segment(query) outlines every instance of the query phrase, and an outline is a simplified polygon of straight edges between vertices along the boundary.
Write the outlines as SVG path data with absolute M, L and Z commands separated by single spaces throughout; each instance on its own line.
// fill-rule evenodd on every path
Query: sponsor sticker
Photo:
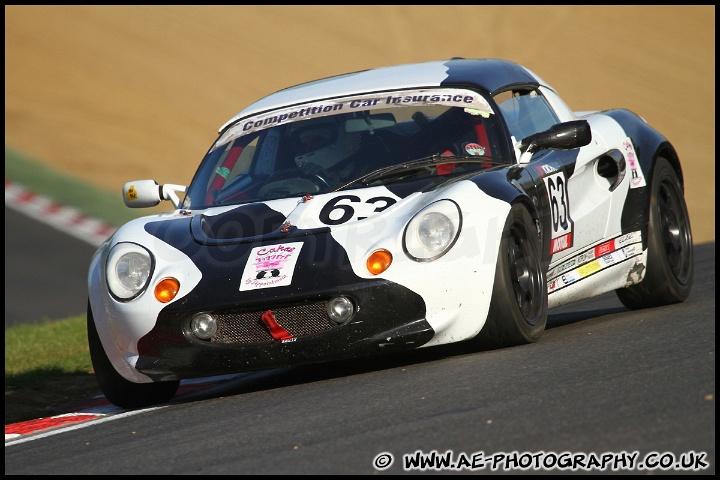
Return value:
M 637 231 L 628 233 L 602 243 L 566 260 L 548 271 L 548 294 L 605 268 L 642 254 L 641 233 Z
M 549 175 L 557 172 L 558 170 L 555 166 L 548 164 L 544 164 L 536 167 L 536 168 L 541 175 Z
M 595 247 L 595 251 L 594 254 L 596 258 L 600 257 L 606 254 L 615 250 L 616 248 L 614 244 L 614 239 L 609 241 L 601 244 Z
M 548 271 L 548 277 L 553 277 L 570 269 L 574 267 L 578 263 L 576 258 L 571 258 L 558 266 Z
M 622 249 L 621 251 L 625 257 L 626 258 L 628 258 L 636 256 L 642 253 L 642 245 L 638 243 L 637 244 L 633 244 L 623 248 Z
M 613 240 L 615 241 L 616 248 L 622 247 L 629 244 L 636 243 L 641 241 L 641 234 L 639 230 L 635 232 L 628 233 L 620 236 Z
M 580 279 L 581 278 L 577 270 L 578 269 L 571 271 L 565 273 L 560 276 L 564 285 L 567 285 L 576 281 Z
M 620 259 L 625 259 L 621 252 L 614 252 L 609 254 L 604 255 L 597 260 L 603 268 L 611 265 L 615 263 Z
M 291 285 L 296 263 L 303 245 L 302 241 L 282 244 L 265 246 L 253 248 L 250 255 L 242 276 L 239 290 L 243 291 Z
M 584 252 L 577 256 L 578 262 L 578 264 L 582 264 L 594 259 L 595 257 L 594 249 L 591 249 L 585 252 Z
M 570 248 L 572 245 L 572 233 L 568 233 L 555 238 L 553 238 L 551 242 L 551 248 L 550 253 L 554 254 L 560 251 Z
M 630 168 L 631 175 L 630 188 L 637 188 L 646 186 L 644 175 L 638 161 L 634 147 L 629 137 L 623 142 L 624 154 Z
M 577 268 L 577 271 L 581 277 L 585 277 L 590 275 L 602 269 L 602 267 L 597 260 L 593 260 L 593 261 L 581 266 Z
M 486 150 L 484 147 L 477 143 L 467 143 L 464 147 L 465 151 L 470 155 L 475 156 L 479 156 L 484 155 Z

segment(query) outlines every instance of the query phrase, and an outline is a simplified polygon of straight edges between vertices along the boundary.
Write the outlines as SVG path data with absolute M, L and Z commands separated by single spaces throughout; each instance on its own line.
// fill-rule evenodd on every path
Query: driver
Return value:
M 312 120 L 309 125 L 303 125 L 295 129 L 292 134 L 296 150 L 295 163 L 306 174 L 328 174 L 332 177 L 341 177 L 342 166 L 341 162 L 360 150 L 361 138 L 359 133 L 349 133 L 345 131 L 344 124 L 330 119 Z

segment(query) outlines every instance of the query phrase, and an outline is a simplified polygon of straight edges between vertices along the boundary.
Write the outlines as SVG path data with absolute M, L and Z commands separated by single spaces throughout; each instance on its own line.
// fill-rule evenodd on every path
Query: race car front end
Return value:
M 473 182 L 456 182 L 451 188 L 399 196 L 384 187 L 214 209 L 190 214 L 178 213 L 138 220 L 119 230 L 94 259 L 90 283 L 91 305 L 100 338 L 115 369 L 130 381 L 139 382 L 200 377 L 356 357 L 463 340 L 476 336 L 488 311 L 501 224 L 494 216 L 507 211 L 507 204 L 482 193 Z M 119 291 L 113 279 L 124 255 L 142 265 L 142 251 L 148 252 L 146 279 L 135 297 Z M 176 296 L 166 301 L 164 286 L 172 278 L 178 283 Z M 460 206 L 484 204 L 489 207 L 480 212 Z M 340 212 L 354 211 L 345 222 L 337 222 Z M 373 212 L 378 204 L 389 205 L 380 212 Z

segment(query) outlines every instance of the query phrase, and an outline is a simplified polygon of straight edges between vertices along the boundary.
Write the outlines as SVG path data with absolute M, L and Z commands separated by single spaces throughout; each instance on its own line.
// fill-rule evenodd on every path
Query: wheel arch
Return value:
M 545 235 L 542 228 L 549 223 L 543 220 L 542 214 L 547 212 L 541 212 L 542 204 L 540 200 L 541 193 L 530 177 L 525 168 L 513 166 L 508 170 L 502 170 L 485 172 L 471 179 L 481 190 L 492 197 L 503 201 L 510 205 L 521 204 L 526 208 L 536 226 L 542 249 L 541 258 L 543 268 L 546 272 L 551 259 L 549 244 L 549 235 Z M 508 178 L 514 179 L 520 181 L 508 181 Z
M 521 204 L 527 209 L 531 216 L 533 220 L 537 224 L 540 220 L 540 215 L 536 207 L 532 201 L 527 194 L 519 194 L 511 201 L 511 205 L 517 204 Z M 538 231 L 539 238 L 542 240 L 542 232 Z
M 665 158 L 673 168 L 678 176 L 681 185 L 684 192 L 685 188 L 685 183 L 682 168 L 679 157 L 675 149 L 670 142 L 666 141 L 659 145 L 652 159 L 652 167 L 649 180 L 651 181 L 657 161 L 659 157 Z
M 684 177 L 678 153 L 672 143 L 664 136 L 650 125 L 641 117 L 630 110 L 622 109 L 615 109 L 602 112 L 619 123 L 633 145 L 640 168 L 645 178 L 646 187 L 630 189 L 622 212 L 621 223 L 623 232 L 641 231 L 643 242 L 643 248 L 647 248 L 650 200 L 650 187 L 652 183 L 658 158 L 666 158 L 677 174 L 684 192 Z
M 547 235 L 543 226 L 549 224 L 547 219 L 543 221 L 540 210 L 529 194 L 518 191 L 514 198 L 509 201 L 511 208 L 515 205 L 521 205 L 527 210 L 535 226 L 538 239 L 540 243 L 541 265 L 543 273 L 547 274 L 552 257 L 550 253 L 550 235 Z

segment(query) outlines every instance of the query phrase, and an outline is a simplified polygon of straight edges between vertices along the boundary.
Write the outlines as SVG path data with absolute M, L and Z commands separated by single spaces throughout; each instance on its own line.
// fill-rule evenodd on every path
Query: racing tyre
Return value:
M 101 389 L 107 400 L 118 407 L 130 409 L 144 407 L 164 403 L 172 399 L 176 393 L 180 383 L 179 381 L 168 381 L 148 383 L 134 383 L 127 380 L 116 371 L 106 354 L 99 338 L 90 306 L 88 303 L 87 318 L 88 344 L 92 363 L 96 378 Z
M 694 267 L 693 245 L 689 217 L 681 183 L 675 170 L 665 158 L 658 158 L 652 178 L 649 213 L 647 269 L 643 280 L 639 283 L 626 288 L 616 290 L 617 295 L 625 307 L 632 309 L 639 309 L 682 302 L 689 296 L 692 286 Z
M 504 226 L 496 268 L 491 303 L 487 321 L 477 338 L 481 346 L 505 347 L 537 342 L 545 331 L 548 309 L 547 286 L 541 263 L 541 246 L 536 227 L 527 209 L 518 203 L 511 208 Z

